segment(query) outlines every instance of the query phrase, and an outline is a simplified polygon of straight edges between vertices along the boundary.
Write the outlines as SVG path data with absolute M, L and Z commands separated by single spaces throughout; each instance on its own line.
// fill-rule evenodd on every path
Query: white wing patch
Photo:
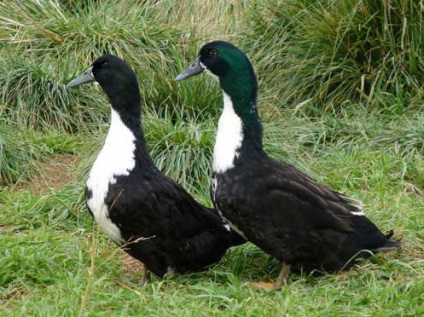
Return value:
M 243 139 L 242 121 L 239 116 L 235 113 L 231 99 L 225 92 L 223 92 L 224 108 L 219 120 L 213 156 L 213 171 L 217 173 L 224 173 L 228 170 L 234 167 L 234 160 L 239 154 L 238 150 L 240 149 Z
M 342 195 L 345 200 L 350 204 L 354 206 L 359 210 L 357 211 L 351 211 L 351 214 L 357 216 L 365 216 L 365 215 L 362 209 L 363 209 L 363 207 L 362 202 L 354 198 L 350 197 L 349 197 Z
M 125 242 L 118 227 L 110 220 L 108 207 L 105 202 L 109 186 L 109 184 L 114 184 L 116 181 L 116 176 L 129 175 L 130 171 L 134 169 L 135 165 L 135 138 L 133 134 L 122 121 L 118 113 L 112 109 L 111 124 L 103 147 L 96 159 L 88 177 L 87 188 L 91 191 L 92 196 L 87 202 L 87 204 L 93 214 L 96 221 L 105 233 L 110 238 L 117 244 L 121 244 Z

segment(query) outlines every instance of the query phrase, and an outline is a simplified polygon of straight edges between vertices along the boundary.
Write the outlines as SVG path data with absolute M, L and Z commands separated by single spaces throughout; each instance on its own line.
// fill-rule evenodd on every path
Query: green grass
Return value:
M 254 288 L 248 283 L 260 280 L 270 281 L 277 276 L 278 264 L 251 245 L 235 248 L 228 253 L 219 265 L 205 272 L 181 276 L 173 276 L 163 280 L 155 278 L 142 288 L 138 285 L 140 276 L 127 273 L 122 266 L 117 248 L 93 225 L 84 205 L 82 195 L 82 181 L 78 179 L 73 183 L 35 195 L 29 189 L 19 190 L 8 189 L 1 194 L 2 213 L 0 217 L 3 232 L 2 247 L 6 251 L 1 260 L 2 291 L 1 295 L 4 312 L 12 316 L 27 315 L 116 315 L 120 316 L 145 315 L 149 316 L 177 314 L 183 316 L 280 316 L 282 311 L 290 316 L 351 315 L 358 316 L 413 316 L 422 314 L 423 310 L 420 297 L 424 289 L 424 264 L 422 255 L 424 251 L 423 188 L 423 176 L 422 144 L 409 144 L 399 131 L 408 136 L 413 135 L 418 119 L 412 111 L 390 121 L 376 112 L 371 113 L 361 108 L 351 110 L 344 119 L 330 115 L 312 119 L 301 111 L 286 111 L 270 116 L 264 114 L 266 147 L 273 156 L 290 162 L 320 181 L 363 201 L 368 216 L 384 230 L 394 228 L 398 238 L 402 237 L 405 246 L 399 252 L 379 255 L 361 266 L 343 274 L 315 277 L 292 275 L 288 286 L 279 291 L 265 292 Z M 362 133 L 348 133 L 358 126 L 362 128 Z M 207 201 L 207 193 L 202 193 L 199 199 Z M 415 124 L 404 125 L 408 118 Z
M 422 55 L 421 14 L 408 18 L 416 12 L 415 3 L 403 1 L 386 1 L 361 1 L 361 10 L 351 2 L 289 0 L 283 5 L 277 0 L 255 1 L 125 1 L 84 1 L 8 1 L 0 4 L 0 181 L 0 315 L 9 316 L 388 316 L 424 316 L 424 116 L 421 87 L 422 63 L 414 58 Z M 155 277 L 142 288 L 139 284 L 141 275 L 128 272 L 122 264 L 121 253 L 97 228 L 86 209 L 83 194 L 86 175 L 106 136 L 110 112 L 107 100 L 98 87 L 89 85 L 70 91 L 63 85 L 87 68 L 95 57 L 107 51 L 126 58 L 137 72 L 144 102 L 143 121 L 149 148 L 156 163 L 164 172 L 181 183 L 201 202 L 210 205 L 208 189 L 212 148 L 221 102 L 219 87 L 210 77 L 177 83 L 172 79 L 193 60 L 199 47 L 210 39 L 227 39 L 244 48 L 252 59 L 260 81 L 260 110 L 265 126 L 264 143 L 267 151 L 275 158 L 291 163 L 317 180 L 362 201 L 367 215 L 384 231 L 393 229 L 404 245 L 400 251 L 378 255 L 345 273 L 318 277 L 291 275 L 288 286 L 269 292 L 253 288 L 252 282 L 274 280 L 278 273 L 278 263 L 251 244 L 231 249 L 218 265 L 204 272 L 166 277 L 162 280 Z M 375 76 L 367 77 L 362 90 L 358 83 L 363 73 L 357 58 L 345 52 L 373 52 L 374 44 L 387 59 L 369 55 L 366 64 Z M 346 77 L 327 78 L 330 63 L 343 66 Z M 319 48 L 311 56 L 310 44 Z M 328 90 L 329 83 L 338 83 L 335 89 Z M 405 30 L 399 35 L 399 24 Z M 386 33 L 378 33 L 382 26 Z

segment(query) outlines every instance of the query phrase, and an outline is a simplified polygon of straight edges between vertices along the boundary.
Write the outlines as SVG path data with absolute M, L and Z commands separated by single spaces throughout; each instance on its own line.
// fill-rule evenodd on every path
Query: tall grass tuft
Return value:
M 71 92 L 63 85 L 92 63 L 94 59 L 106 53 L 116 54 L 126 59 L 135 67 L 148 74 L 149 65 L 160 63 L 166 42 L 176 34 L 173 28 L 167 27 L 155 16 L 155 1 L 132 1 L 125 5 L 112 1 L 80 1 L 76 2 L 54 1 L 34 1 L 12 1 L 0 3 L 0 41 L 4 48 L 0 64 L 1 74 L 0 79 L 2 108 L 1 113 L 8 115 L 14 122 L 31 128 L 40 129 L 47 127 L 73 132 L 84 128 L 91 123 L 105 119 L 107 113 L 97 106 L 101 100 L 96 92 L 82 96 L 75 89 Z M 127 11 L 129 5 L 132 9 Z
M 191 191 L 195 191 L 204 193 L 208 190 L 208 185 L 211 174 L 212 151 L 214 139 L 214 122 L 207 121 L 199 122 L 195 120 L 183 120 L 179 119 L 174 122 L 173 116 L 169 115 L 164 118 L 159 119 L 157 115 L 149 113 L 143 119 L 150 152 L 157 166 L 162 172 L 175 180 Z
M 36 130 L 49 129 L 55 129 L 74 133 L 85 129 L 86 124 L 104 120 L 106 112 L 99 102 L 98 94 L 81 95 L 77 93 L 70 93 L 64 84 L 63 75 L 64 70 L 67 66 L 34 54 L 26 54 L 21 52 L 14 51 L 0 62 L 0 101 L 3 105 L 0 109 L 0 113 L 16 124 Z
M 422 36 L 424 25 L 423 3 L 419 1 L 399 0 L 349 0 L 343 1 L 327 0 L 323 1 L 295 0 L 283 1 L 269 0 L 257 2 L 252 12 L 253 16 L 249 37 L 256 47 L 255 53 L 265 57 L 257 66 L 271 85 L 275 86 L 283 103 L 294 105 L 309 100 L 328 106 L 339 105 L 346 101 L 363 102 L 370 105 L 375 105 L 394 95 L 401 99 L 403 106 L 422 101 L 423 95 L 421 87 L 424 77 L 424 62 L 421 57 L 424 53 L 424 40 Z
M 219 1 L 218 5 L 206 4 L 200 1 L 182 2 L 177 5 L 172 1 L 134 0 L 123 2 L 110 0 L 102 1 L 91 0 L 85 1 L 40 1 L 36 0 L 22 1 L 0 2 L 0 43 L 4 48 L 1 54 L 0 71 L 1 101 L 4 105 L 0 113 L 7 114 L 14 122 L 34 129 L 51 128 L 72 132 L 88 127 L 93 122 L 106 120 L 108 112 L 98 106 L 101 102 L 98 91 L 83 95 L 76 90 L 70 91 L 63 85 L 90 65 L 98 57 L 106 53 L 118 55 L 128 61 L 138 74 L 147 107 L 164 109 L 156 112 L 161 115 L 167 112 L 196 116 L 207 113 L 206 109 L 210 109 L 214 115 L 217 111 L 213 108 L 209 108 L 210 100 L 214 101 L 219 93 L 210 96 L 201 92 L 210 90 L 207 81 L 197 85 L 177 85 L 171 80 L 186 66 L 186 62 L 193 58 L 205 37 L 214 35 L 221 37 L 237 24 L 229 26 L 225 23 L 217 23 L 237 14 L 237 8 L 245 6 L 239 1 Z M 209 19 L 191 17 L 199 10 L 206 13 Z

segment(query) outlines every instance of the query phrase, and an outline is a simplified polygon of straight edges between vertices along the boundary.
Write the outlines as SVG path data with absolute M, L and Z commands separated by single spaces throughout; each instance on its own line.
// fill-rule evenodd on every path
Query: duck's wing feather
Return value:
M 144 262 L 154 272 L 159 275 L 163 275 L 170 266 L 178 272 L 194 271 L 202 269 L 218 261 L 229 247 L 243 243 L 243 239 L 233 231 L 226 228 L 222 220 L 215 210 L 206 207 L 197 202 L 186 190 L 171 179 L 158 173 L 158 174 L 146 177 L 132 188 L 125 187 L 132 182 L 119 182 L 119 179 L 110 191 L 111 197 L 115 197 L 113 202 L 109 202 L 111 219 L 116 223 L 120 222 L 124 232 L 126 241 L 137 242 L 130 245 L 129 253 Z
M 204 206 L 199 203 L 183 188 L 170 179 L 161 175 L 155 175 L 150 178 L 145 178 L 130 188 L 132 182 L 120 182 L 118 177 L 116 184 L 110 188 L 109 193 L 110 198 L 108 202 L 111 216 L 125 222 L 127 229 L 132 227 L 135 234 L 141 230 L 151 235 L 165 235 L 172 238 L 179 239 L 183 237 L 189 237 L 205 230 L 224 229 L 223 223 L 217 214 L 210 208 Z
M 329 229 L 345 232 L 353 232 L 349 219 L 355 215 L 351 213 L 360 210 L 353 205 L 349 204 L 345 197 L 326 186 L 319 184 L 306 175 L 290 165 L 270 160 L 257 165 L 254 172 L 246 173 L 246 179 L 239 175 L 240 181 L 230 188 L 226 188 L 225 201 L 229 204 L 222 209 L 229 208 L 234 211 L 238 210 L 239 217 L 244 217 L 240 214 L 257 215 L 258 220 L 270 223 L 271 226 L 289 226 L 294 229 L 299 228 L 306 230 L 316 230 Z

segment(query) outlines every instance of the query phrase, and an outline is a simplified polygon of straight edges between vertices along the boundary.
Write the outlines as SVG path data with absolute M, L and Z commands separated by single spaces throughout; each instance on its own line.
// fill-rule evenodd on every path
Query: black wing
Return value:
M 109 201 L 111 219 L 114 223 L 121 222 L 121 231 L 125 239 L 131 243 L 127 246 L 128 252 L 145 263 L 155 274 L 162 275 L 170 268 L 180 272 L 199 270 L 218 261 L 229 247 L 242 243 L 241 238 L 232 231 L 228 230 L 219 216 L 213 209 L 205 207 L 192 198 L 182 187 L 169 178 L 158 173 L 148 177 L 144 176 L 132 189 L 128 187 L 132 182 L 126 181 L 121 183 L 118 177 L 116 184 L 109 189 L 110 197 L 115 197 Z M 156 272 L 153 267 L 161 267 Z

